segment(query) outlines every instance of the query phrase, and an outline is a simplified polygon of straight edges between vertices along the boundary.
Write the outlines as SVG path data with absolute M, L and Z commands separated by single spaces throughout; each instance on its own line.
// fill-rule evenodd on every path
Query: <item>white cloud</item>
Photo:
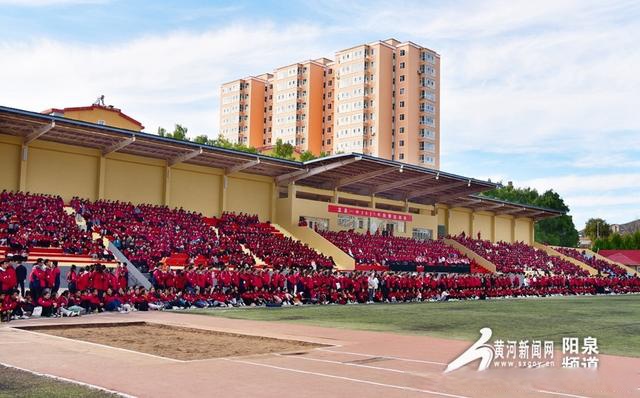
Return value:
M 628 193 L 640 184 L 640 174 L 621 172 L 638 167 L 640 155 L 640 75 L 636 69 L 640 62 L 640 22 L 640 5 L 637 1 L 509 0 L 446 2 L 403 2 L 401 13 L 384 1 L 343 2 L 336 1 L 307 3 L 310 12 L 281 23 L 254 23 L 255 13 L 228 9 L 229 15 L 247 17 L 201 31 L 176 31 L 105 45 L 95 45 L 30 37 L 26 31 L 24 42 L 0 40 L 0 59 L 12 61 L 0 63 L 0 104 L 33 110 L 86 104 L 105 93 L 107 100 L 143 122 L 151 132 L 159 125 L 170 128 L 173 123 L 183 123 L 194 133 L 216 134 L 218 127 L 218 95 L 220 83 L 247 75 L 254 75 L 300 60 L 332 55 L 336 50 L 360 43 L 391 37 L 417 42 L 442 54 L 442 152 L 445 164 L 464 165 L 466 153 L 476 150 L 495 154 L 495 158 L 481 159 L 486 166 L 500 156 L 499 169 L 485 173 L 503 181 L 513 180 L 518 186 L 531 186 L 543 191 L 552 187 L 566 197 L 578 224 L 594 214 L 625 221 L 636 196 Z M 91 3 L 101 0 L 0 0 L 0 5 L 23 5 L 38 6 Z M 174 17 L 186 23 L 203 14 L 219 17 L 221 10 L 215 7 L 201 10 L 186 9 Z M 529 171 L 517 173 L 525 159 L 530 162 Z M 549 162 L 557 168 L 541 167 L 539 162 Z M 259 15 L 261 21 L 269 21 L 270 15 Z M 589 168 L 596 172 L 582 177 Z
M 553 189 L 562 193 L 569 194 L 579 192 L 591 192 L 596 191 L 603 192 L 615 190 L 632 189 L 640 186 L 640 173 L 610 173 L 612 174 L 574 175 L 569 175 L 545 177 L 516 182 L 518 186 L 526 186 L 535 188 L 541 190 Z M 640 197 L 636 197 L 636 200 L 640 201 Z
M 154 131 L 159 124 L 169 128 L 175 123 L 183 123 L 195 134 L 204 133 L 217 134 L 219 113 L 217 103 L 220 84 L 246 75 L 262 73 L 280 65 L 296 61 L 302 53 L 308 57 L 324 55 L 328 50 L 317 44 L 322 32 L 318 27 L 293 25 L 280 28 L 270 24 L 250 26 L 235 25 L 199 33 L 184 31 L 158 36 L 142 37 L 128 42 L 109 45 L 94 45 L 67 43 L 45 39 L 38 39 L 22 43 L 0 43 L 0 58 L 13 60 L 0 65 L 0 103 L 32 110 L 41 110 L 52 107 L 76 106 L 87 104 L 101 94 L 105 94 L 108 103 L 119 107 L 146 125 L 148 131 Z

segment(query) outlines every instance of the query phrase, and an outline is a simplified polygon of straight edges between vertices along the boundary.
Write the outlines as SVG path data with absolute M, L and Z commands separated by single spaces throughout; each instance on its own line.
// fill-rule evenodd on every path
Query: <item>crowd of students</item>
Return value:
M 559 295 L 640 292 L 640 279 L 600 263 L 594 260 L 592 266 L 609 275 L 591 276 L 574 264 L 522 243 L 490 242 L 461 235 L 453 238 L 495 264 L 503 275 L 408 272 L 339 272 L 333 269 L 334 261 L 308 246 L 281 234 L 270 223 L 261 223 L 256 215 L 225 213 L 219 218 L 205 219 L 201 214 L 166 207 L 107 201 L 92 202 L 74 198 L 70 205 L 85 218 L 87 229 L 82 231 L 65 211 L 61 197 L 1 192 L 0 197 L 0 240 L 14 250 L 27 250 L 34 246 L 62 247 L 65 252 L 103 257 L 112 255 L 89 237 L 93 231 L 107 237 L 142 271 L 150 270 L 153 287 L 149 289 L 129 285 L 127 268 L 121 264 L 113 269 L 97 264 L 82 268 L 72 267 L 65 276 L 68 289 L 61 292 L 61 272 L 56 262 L 40 259 L 34 264 L 29 276 L 18 255 L 0 263 L 0 319 L 5 320 L 33 316 L 75 316 L 86 313 L 109 311 L 157 310 L 198 307 L 323 304 L 349 304 L 379 302 L 401 302 Z M 469 259 L 442 241 L 421 241 L 384 234 L 359 234 L 353 231 L 318 231 L 326 238 L 356 259 L 356 263 L 388 265 L 397 262 L 413 263 L 417 266 L 441 266 L 471 264 Z M 173 269 L 161 260 L 177 253 L 185 254 L 186 266 Z M 264 262 L 267 268 L 258 268 L 251 253 Z M 563 252 L 573 257 L 581 255 L 572 249 Z
M 71 202 L 72 207 L 83 216 L 89 229 L 109 238 L 116 247 L 134 264 L 143 271 L 152 270 L 161 259 L 170 256 L 174 253 L 185 253 L 191 261 L 199 256 L 205 257 L 210 265 L 254 265 L 253 257 L 244 252 L 238 242 L 230 237 L 216 235 L 201 214 L 180 209 L 171 209 L 166 206 L 142 205 L 137 206 L 130 203 L 100 200 L 95 202 L 74 198 Z
M 318 231 L 321 235 L 355 259 L 357 264 L 377 264 L 384 265 L 395 262 L 408 262 L 420 266 L 433 266 L 464 265 L 472 263 L 469 259 L 455 249 L 438 240 L 419 241 L 409 238 L 399 237 L 378 233 L 372 234 L 368 232 L 363 235 L 352 230 L 346 231 L 326 231 Z
M 462 235 L 450 237 L 489 261 L 495 264 L 498 272 L 507 273 L 522 273 L 527 270 L 555 274 L 562 274 L 580 276 L 587 276 L 588 272 L 574 264 L 558 257 L 551 256 L 543 251 L 521 242 L 509 243 L 501 241 L 494 243 L 488 240 L 476 239 L 460 234 Z
M 268 223 L 261 223 L 256 215 L 238 214 L 226 212 L 220 218 L 215 220 L 215 225 L 222 234 L 232 238 L 244 245 L 255 255 L 268 265 L 275 268 L 300 267 L 323 268 L 332 268 L 334 264 L 333 259 L 320 254 L 307 245 L 291 238 L 284 236 Z
M 109 291 L 126 291 L 128 287 L 128 272 L 123 263 L 112 269 L 100 264 L 95 264 L 79 269 L 73 264 L 66 275 L 67 288 L 59 294 L 61 283 L 61 272 L 56 261 L 38 259 L 31 269 L 28 280 L 28 290 L 21 284 L 20 269 L 24 268 L 24 264 L 13 261 L 0 261 L 0 313 L 3 320 L 32 316 L 36 308 L 40 308 L 38 315 L 45 316 L 75 316 L 85 313 L 99 310 L 106 304 L 104 300 Z
M 73 216 L 65 212 L 63 199 L 58 196 L 2 191 L 0 195 L 0 246 L 7 246 L 12 254 L 16 253 L 15 257 L 25 260 L 31 247 L 54 247 L 61 248 L 65 253 L 91 255 L 101 251 L 101 247 L 90 235 L 79 229 Z
M 595 256 L 590 256 L 584 251 L 581 252 L 576 249 L 563 247 L 559 247 L 555 249 L 565 255 L 573 258 L 587 264 L 588 265 L 602 273 L 606 273 L 612 275 L 624 275 L 628 272 L 621 267 L 613 263 L 600 259 Z
M 307 268 L 258 269 L 250 266 L 240 268 L 192 266 L 175 270 L 156 267 L 152 275 L 153 287 L 149 290 L 136 286 L 128 287 L 125 267 L 108 270 L 101 266 L 88 267 L 76 273 L 74 268 L 68 274 L 69 289 L 58 295 L 58 285 L 55 277 L 38 276 L 41 265 L 32 271 L 31 280 L 37 283 L 23 297 L 13 286 L 0 292 L 0 316 L 5 320 L 29 316 L 39 307 L 40 316 L 75 316 L 86 313 L 108 311 L 133 311 L 238 306 L 279 306 L 313 304 L 350 304 L 380 302 L 412 302 L 562 295 L 575 295 L 640 293 L 640 278 L 616 276 L 610 277 L 542 274 L 529 276 L 513 275 L 446 274 L 399 272 L 341 272 L 334 270 L 315 270 Z M 4 263 L 1 277 L 11 265 Z M 43 261 L 45 268 L 51 262 Z

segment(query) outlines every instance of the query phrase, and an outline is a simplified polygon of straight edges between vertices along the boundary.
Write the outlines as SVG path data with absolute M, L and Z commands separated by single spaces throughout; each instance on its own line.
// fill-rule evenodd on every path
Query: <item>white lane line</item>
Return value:
M 589 398 L 591 397 L 580 395 L 578 395 L 566 393 L 552 391 L 542 390 L 535 390 L 536 392 L 553 395 L 569 397 L 576 398 Z
M 23 329 L 16 328 L 12 328 L 12 330 L 23 332 L 45 337 L 61 339 L 67 341 L 75 343 L 81 343 L 94 346 L 136 354 L 169 361 L 181 363 L 185 363 L 190 361 L 179 360 L 172 358 L 160 356 L 143 352 L 131 350 L 123 348 L 106 345 L 77 339 L 73 339 L 61 336 L 52 335 Z
M 4 367 L 21 371 L 29 373 L 38 376 L 45 377 L 60 381 L 74 384 L 105 392 L 117 395 L 124 398 L 136 398 L 135 396 L 113 390 L 108 389 L 100 386 L 75 380 L 53 375 L 39 372 L 23 368 L 0 362 L 0 365 Z
M 292 358 L 304 360 L 336 364 L 347 366 L 366 368 L 370 369 L 387 371 L 390 372 L 406 374 L 421 376 L 420 374 L 413 372 L 395 369 L 391 368 L 387 368 L 374 366 L 361 364 L 336 361 L 332 360 L 320 359 L 315 358 L 292 355 L 275 354 L 278 356 L 288 358 Z
M 422 363 L 446 366 L 448 364 L 440 362 L 421 360 L 391 356 L 367 354 L 343 351 L 334 351 L 336 350 L 318 348 L 316 351 L 320 351 L 327 352 L 344 354 L 374 358 L 379 358 L 409 362 Z
M 348 381 L 358 383 L 372 385 L 382 387 L 427 394 L 452 398 L 471 398 L 467 396 L 458 395 L 435 391 L 420 389 L 406 386 L 387 384 L 366 380 L 347 377 L 328 374 L 316 372 L 306 371 L 298 369 L 284 367 L 242 360 L 224 359 L 232 362 L 245 364 L 292 372 L 297 373 L 317 376 Z

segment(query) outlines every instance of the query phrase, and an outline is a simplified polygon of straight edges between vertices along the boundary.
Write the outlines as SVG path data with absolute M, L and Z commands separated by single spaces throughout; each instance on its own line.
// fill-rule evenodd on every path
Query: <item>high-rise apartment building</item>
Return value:
M 338 51 L 334 61 L 324 58 L 277 68 L 274 73 L 237 80 L 223 85 L 221 89 L 220 133 L 231 141 L 244 143 L 258 148 L 272 145 L 279 139 L 295 146 L 302 151 L 337 153 L 357 152 L 433 168 L 440 168 L 440 56 L 435 52 L 411 42 L 401 43 L 393 38 Z

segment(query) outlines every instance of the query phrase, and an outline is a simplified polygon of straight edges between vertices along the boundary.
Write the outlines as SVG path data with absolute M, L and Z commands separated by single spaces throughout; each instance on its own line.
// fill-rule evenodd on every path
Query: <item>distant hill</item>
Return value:
M 636 231 L 640 230 L 640 219 L 623 224 L 615 224 L 611 225 L 612 229 L 612 232 L 617 232 L 621 234 L 635 233 Z

